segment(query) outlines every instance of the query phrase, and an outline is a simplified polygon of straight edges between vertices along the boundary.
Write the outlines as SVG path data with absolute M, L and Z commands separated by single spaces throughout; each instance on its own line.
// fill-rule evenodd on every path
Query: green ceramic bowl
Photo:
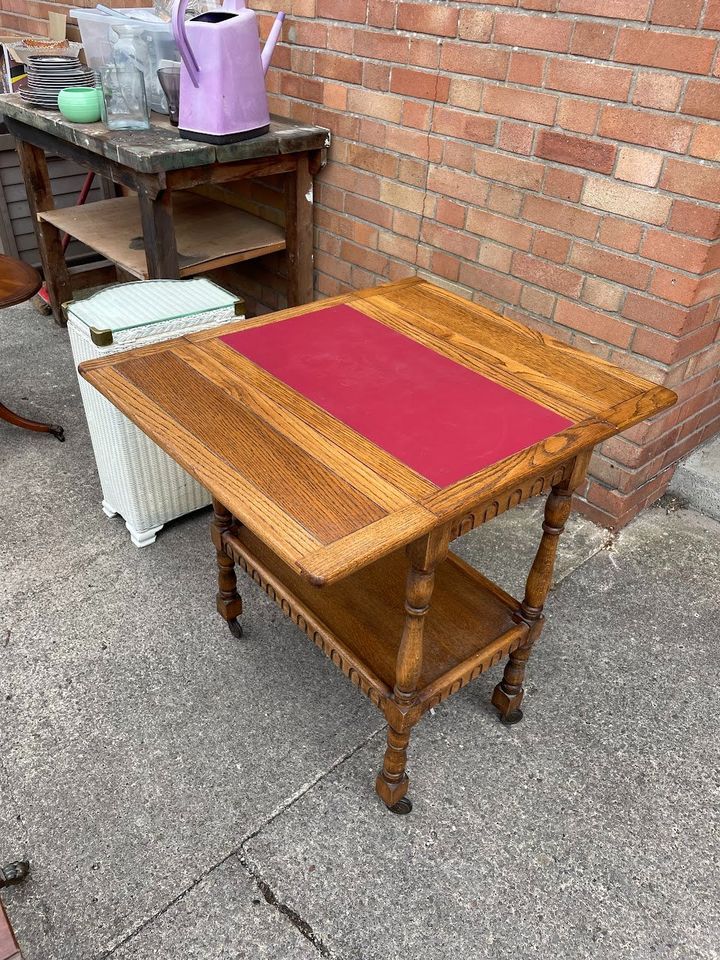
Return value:
M 62 89 L 58 96 L 58 106 L 61 113 L 67 120 L 77 123 L 92 123 L 101 119 L 101 102 L 102 92 L 99 88 L 87 87 L 68 87 Z

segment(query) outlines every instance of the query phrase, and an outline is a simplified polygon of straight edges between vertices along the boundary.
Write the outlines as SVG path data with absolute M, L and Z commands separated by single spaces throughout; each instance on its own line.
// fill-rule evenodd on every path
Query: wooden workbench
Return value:
M 72 124 L 56 112 L 29 107 L 16 95 L 0 96 L 0 108 L 9 132 L 15 137 L 53 312 L 58 323 L 65 324 L 62 305 L 73 298 L 73 275 L 64 261 L 61 238 L 64 232 L 92 247 L 128 275 L 141 279 L 186 277 L 282 250 L 287 252 L 289 305 L 301 304 L 312 299 L 313 174 L 321 167 L 331 134 L 325 129 L 273 117 L 269 134 L 251 140 L 219 146 L 182 139 L 166 118 L 153 114 L 150 131 L 110 131 L 102 124 Z M 60 155 L 133 192 L 132 196 L 120 196 L 79 207 L 55 209 L 45 154 Z M 284 180 L 284 226 L 207 196 L 188 191 L 281 174 Z M 84 285 L 92 280 L 85 274 Z

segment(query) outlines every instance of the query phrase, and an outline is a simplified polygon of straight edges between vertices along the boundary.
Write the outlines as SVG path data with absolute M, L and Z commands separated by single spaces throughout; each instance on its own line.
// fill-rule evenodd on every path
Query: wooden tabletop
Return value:
M 218 163 L 235 162 L 323 148 L 330 145 L 330 131 L 325 128 L 302 124 L 273 115 L 269 133 L 257 138 L 219 146 L 182 138 L 166 116 L 151 114 L 151 128 L 146 131 L 110 131 L 103 123 L 81 124 L 69 122 L 57 111 L 39 109 L 27 104 L 16 94 L 0 95 L 0 113 L 6 116 L 142 173 L 155 173 Z
M 6 307 L 24 302 L 31 298 L 39 290 L 42 281 L 40 275 L 33 267 L 14 257 L 0 255 L 0 308 Z
M 293 569 L 317 585 L 331 583 L 504 493 L 543 477 L 601 441 L 675 403 L 674 393 L 423 281 L 414 279 L 212 329 L 169 342 L 82 364 L 79 372 L 203 485 Z

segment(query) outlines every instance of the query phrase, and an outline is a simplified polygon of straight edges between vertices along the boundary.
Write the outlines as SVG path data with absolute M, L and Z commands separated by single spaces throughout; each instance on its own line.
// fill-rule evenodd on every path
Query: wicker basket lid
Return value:
M 112 285 L 84 299 L 73 301 L 67 305 L 67 314 L 89 328 L 117 332 L 232 307 L 238 302 L 238 298 L 206 278 L 194 278 L 186 280 L 150 280 Z

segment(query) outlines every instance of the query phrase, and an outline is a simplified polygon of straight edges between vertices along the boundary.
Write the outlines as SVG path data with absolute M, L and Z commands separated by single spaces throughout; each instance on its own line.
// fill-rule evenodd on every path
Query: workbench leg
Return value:
M 411 730 L 415 720 L 411 719 L 411 710 L 414 705 L 423 665 L 423 636 L 425 619 L 430 607 L 436 567 L 447 555 L 449 539 L 449 528 L 445 527 L 434 531 L 409 546 L 407 551 L 410 563 L 406 584 L 404 629 L 396 661 L 396 677 L 392 703 L 388 709 L 389 719 L 386 750 L 382 769 L 376 780 L 376 792 L 393 813 L 404 814 L 411 812 L 412 802 L 406 797 L 409 781 L 406 771 L 407 751 Z
M 145 252 L 149 279 L 180 279 L 180 274 L 172 205 L 172 192 L 168 189 L 159 190 L 156 194 L 141 187 L 138 191 Z
M 54 225 L 38 219 L 38 214 L 55 208 L 54 200 L 44 150 L 17 138 L 16 147 L 25 184 L 29 207 L 35 230 L 41 260 L 45 283 L 55 321 L 59 326 L 66 326 L 67 322 L 62 305 L 71 300 L 73 295 L 71 278 L 68 270 L 62 245 L 62 234 Z
M 586 453 L 577 458 L 568 478 L 559 484 L 553 486 L 545 507 L 542 538 L 527 580 L 524 598 L 515 616 L 518 621 L 527 625 L 529 630 L 526 642 L 510 654 L 501 682 L 495 688 L 492 695 L 492 703 L 499 710 L 501 722 L 513 724 L 523 719 L 523 713 L 520 707 L 524 694 L 524 682 L 527 663 L 534 644 L 540 636 L 544 621 L 542 613 L 551 585 L 559 540 L 571 511 L 573 493 L 584 477 L 590 454 Z
M 242 628 L 237 619 L 242 612 L 242 601 L 237 592 L 237 581 L 234 561 L 223 550 L 222 535 L 231 527 L 233 520 L 231 513 L 217 499 L 213 498 L 213 518 L 211 526 L 211 535 L 216 551 L 218 575 L 218 592 L 216 598 L 217 610 L 226 622 L 232 634 L 239 639 L 242 635 Z
M 313 181 L 310 171 L 308 154 L 298 154 L 296 170 L 286 175 L 285 182 L 285 223 L 288 278 L 287 283 L 287 296 L 288 306 L 295 306 L 313 302 Z

